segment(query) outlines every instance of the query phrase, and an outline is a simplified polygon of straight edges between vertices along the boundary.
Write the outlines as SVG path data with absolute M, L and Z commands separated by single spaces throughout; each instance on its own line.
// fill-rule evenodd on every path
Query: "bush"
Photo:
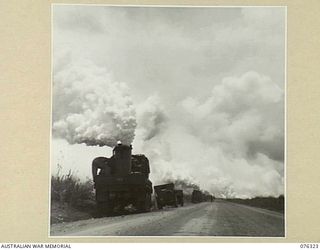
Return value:
M 93 185 L 91 180 L 82 181 L 78 178 L 69 170 L 68 174 L 62 175 L 59 169 L 56 175 L 51 177 L 51 201 L 59 202 L 60 206 L 66 204 L 70 207 L 80 208 L 89 202 L 94 200 Z

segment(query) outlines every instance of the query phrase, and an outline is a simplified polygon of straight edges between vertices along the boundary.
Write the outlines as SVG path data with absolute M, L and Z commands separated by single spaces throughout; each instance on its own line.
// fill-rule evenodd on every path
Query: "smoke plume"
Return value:
M 166 117 L 164 109 L 160 103 L 160 99 L 157 95 L 153 95 L 148 98 L 140 105 L 137 108 L 137 125 L 138 123 L 137 132 L 137 137 L 141 137 L 143 140 L 147 141 L 158 135 L 165 127 L 167 117 Z
M 74 61 L 71 56 L 67 54 L 60 58 L 54 67 L 53 92 L 53 136 L 66 139 L 71 144 L 85 143 L 86 145 L 115 146 L 118 140 L 125 144 L 131 144 L 134 138 L 136 125 L 135 110 L 128 92 L 126 84 L 114 81 L 111 76 L 105 69 L 97 66 L 89 61 L 83 60 Z
M 175 189 L 179 189 L 183 190 L 184 194 L 192 195 L 193 190 L 200 190 L 200 186 L 187 179 L 181 179 L 177 178 L 179 179 L 169 179 L 164 182 L 167 183 L 174 183 L 175 187 Z
M 284 127 L 283 90 L 269 78 L 255 72 L 248 72 L 240 76 L 224 78 L 220 84 L 216 84 L 207 98 L 201 100 L 193 97 L 187 97 L 176 105 L 163 108 L 167 117 L 166 126 L 161 126 L 160 130 L 149 139 L 140 135 L 149 133 L 154 126 L 146 126 L 138 125 L 137 132 L 137 137 L 134 142 L 134 149 L 147 155 L 152 165 L 151 177 L 155 184 L 161 184 L 168 180 L 175 182 L 181 180 L 191 180 L 203 190 L 207 190 L 218 197 L 240 197 L 244 198 L 269 195 L 278 196 L 283 193 L 284 173 L 283 169 L 284 149 Z M 145 101 L 146 108 L 138 110 L 153 110 L 153 115 L 147 115 L 150 119 L 155 116 L 157 108 L 147 108 L 151 101 Z M 154 124 L 150 121 L 143 124 Z M 161 106 L 161 100 L 156 104 Z M 138 113 L 139 117 L 144 116 Z

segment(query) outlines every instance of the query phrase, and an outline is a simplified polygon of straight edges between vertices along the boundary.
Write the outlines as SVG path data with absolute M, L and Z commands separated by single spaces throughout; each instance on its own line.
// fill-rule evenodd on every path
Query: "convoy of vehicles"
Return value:
M 213 202 L 215 198 L 213 195 L 203 192 L 199 190 L 193 190 L 192 195 L 191 201 L 192 203 L 209 202 Z
M 149 179 L 150 168 L 148 158 L 142 154 L 136 155 L 131 155 L 132 146 L 125 145 L 120 142 L 113 148 L 113 154 L 110 158 L 104 157 L 98 157 L 93 160 L 92 165 L 92 172 L 95 190 L 97 209 L 100 215 L 106 215 L 121 214 L 130 209 L 136 212 L 149 212 L 152 206 L 152 196 L 153 190 L 151 181 Z M 184 205 L 184 194 L 182 189 L 175 189 L 173 182 L 165 184 L 154 186 L 155 196 L 155 201 L 159 210 L 166 206 L 176 207 Z M 204 195 L 200 190 L 193 190 L 191 202 L 196 203 L 206 201 L 213 201 L 212 195 Z

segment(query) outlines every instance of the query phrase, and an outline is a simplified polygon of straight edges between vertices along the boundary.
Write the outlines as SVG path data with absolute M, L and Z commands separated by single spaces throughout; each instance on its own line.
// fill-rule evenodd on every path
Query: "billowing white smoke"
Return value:
M 218 197 L 249 197 L 270 195 L 275 196 L 283 194 L 284 176 L 284 127 L 283 90 L 268 78 L 254 72 L 249 72 L 239 77 L 226 78 L 219 84 L 215 85 L 208 97 L 202 100 L 190 97 L 176 103 L 164 103 L 159 95 L 153 95 L 137 105 L 136 114 L 126 84 L 113 81 L 111 76 L 103 69 L 87 61 L 74 61 L 68 55 L 60 59 L 54 68 L 53 103 L 53 136 L 66 139 L 70 144 L 86 143 L 86 145 L 115 146 L 117 139 L 126 144 L 133 143 L 134 153 L 143 153 L 149 158 L 151 166 L 151 179 L 154 185 L 161 184 L 169 180 L 189 180 L 204 190 L 208 190 Z M 85 163 L 89 165 L 94 155 Z
M 145 141 L 147 141 L 158 135 L 164 127 L 167 117 L 166 117 L 164 109 L 160 103 L 160 99 L 158 95 L 152 95 L 144 101 L 141 105 L 137 107 L 137 119 L 138 127 L 138 131 L 139 135 L 136 135 Z
M 207 190 L 221 197 L 252 197 L 260 195 L 265 196 L 271 195 L 276 196 L 283 194 L 284 176 L 283 162 L 284 156 L 284 125 L 283 90 L 268 78 L 255 72 L 249 72 L 239 77 L 226 78 L 219 84 L 214 86 L 208 99 L 200 100 L 188 97 L 177 105 L 173 104 L 169 107 L 159 109 L 153 106 L 161 106 L 159 98 L 156 102 L 148 100 L 140 105 L 146 108 L 139 107 L 137 117 L 144 117 L 144 123 L 138 123 L 136 140 L 134 142 L 134 149 L 145 154 L 149 157 L 151 165 L 151 178 L 155 184 L 160 184 L 167 180 L 188 179 L 199 185 L 201 189 Z M 154 117 L 161 116 L 166 109 L 166 125 L 155 126 Z M 142 136 L 153 134 L 151 138 Z M 157 133 L 152 133 L 157 126 Z
M 57 61 L 54 66 L 53 91 L 53 136 L 66 139 L 71 144 L 85 143 L 87 145 L 114 146 L 118 140 L 125 144 L 131 144 L 134 138 L 136 125 L 135 110 L 130 97 L 125 83 L 115 82 L 105 69 L 97 66 L 89 61 L 83 60 L 73 61 L 70 55 L 66 54 Z
M 258 152 L 267 155 L 270 159 L 283 161 L 284 155 L 284 118 L 283 91 L 270 79 L 255 72 L 248 72 L 240 77 L 231 77 L 223 79 L 222 83 L 214 87 L 210 97 L 202 103 L 190 97 L 185 99 L 182 103 L 182 106 L 189 118 L 188 122 L 191 126 L 192 133 L 202 138 L 203 141 L 209 144 L 220 144 L 225 153 L 248 158 L 254 158 Z

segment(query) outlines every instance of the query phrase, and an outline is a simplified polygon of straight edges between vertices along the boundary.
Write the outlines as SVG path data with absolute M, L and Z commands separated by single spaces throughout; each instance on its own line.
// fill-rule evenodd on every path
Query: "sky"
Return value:
M 235 7 L 231 8 L 187 7 L 138 7 L 67 5 L 53 5 L 53 73 L 52 148 L 51 167 L 53 175 L 59 167 L 65 172 L 71 170 L 82 179 L 90 178 L 92 160 L 98 156 L 111 156 L 112 148 L 118 139 L 133 146 L 133 153 L 143 153 L 149 158 L 151 169 L 150 178 L 154 185 L 161 184 L 168 179 L 181 179 L 195 184 L 219 197 L 233 197 L 248 198 L 258 196 L 277 196 L 284 193 L 284 137 L 285 55 L 285 7 Z

